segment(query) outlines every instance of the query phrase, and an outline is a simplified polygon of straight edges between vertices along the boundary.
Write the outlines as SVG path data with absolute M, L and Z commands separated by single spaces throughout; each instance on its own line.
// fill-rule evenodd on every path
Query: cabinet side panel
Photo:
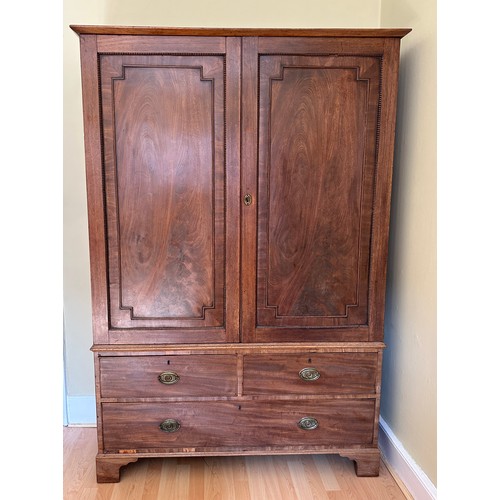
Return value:
M 106 272 L 106 254 L 102 167 L 102 153 L 100 127 L 98 60 L 96 40 L 95 35 L 81 35 L 80 40 L 84 123 L 87 200 L 89 235 L 89 245 L 91 272 L 92 315 L 93 335 L 95 343 L 106 343 L 108 339 L 108 310 Z
M 382 71 L 382 86 L 380 108 L 381 121 L 383 125 L 380 129 L 378 160 L 378 171 L 376 180 L 373 225 L 373 235 L 372 248 L 374 264 L 370 274 L 370 341 L 383 341 L 384 330 L 385 296 L 391 198 L 397 101 L 400 39 L 387 39 L 385 41 Z

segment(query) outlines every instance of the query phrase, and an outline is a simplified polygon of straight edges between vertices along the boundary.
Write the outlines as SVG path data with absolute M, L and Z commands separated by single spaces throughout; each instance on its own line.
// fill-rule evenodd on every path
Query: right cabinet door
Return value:
M 244 174 L 245 189 L 256 194 L 252 210 L 244 211 L 243 261 L 244 305 L 243 336 L 252 341 L 371 341 L 369 324 L 371 264 L 382 255 L 373 253 L 374 212 L 376 189 L 388 189 L 377 183 L 377 167 L 381 110 L 382 56 L 372 48 L 370 53 L 337 40 L 288 40 L 261 39 L 244 45 L 244 76 L 258 83 L 254 93 L 250 84 L 243 88 L 244 112 L 258 115 L 248 117 L 246 127 L 256 126 L 256 152 L 250 151 L 250 142 L 242 145 L 246 170 L 252 170 L 252 160 L 258 171 L 252 176 Z

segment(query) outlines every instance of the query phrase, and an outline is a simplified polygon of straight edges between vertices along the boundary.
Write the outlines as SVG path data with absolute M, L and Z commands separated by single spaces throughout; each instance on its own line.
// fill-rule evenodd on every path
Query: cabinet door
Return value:
M 255 341 L 333 341 L 340 340 L 361 341 L 374 339 L 370 315 L 370 302 L 374 300 L 372 262 L 378 262 L 384 252 L 375 254 L 374 234 L 381 223 L 379 211 L 375 218 L 376 191 L 391 189 L 387 181 L 377 183 L 379 135 L 381 124 L 382 92 L 382 62 L 383 42 L 377 40 L 373 45 L 345 40 L 309 39 L 262 39 L 244 42 L 243 103 L 247 129 L 254 132 L 253 138 L 243 143 L 244 169 L 256 164 L 257 174 L 244 173 L 244 187 L 254 198 L 254 204 L 244 208 L 242 249 L 244 262 L 243 326 L 246 338 Z M 257 145 L 253 150 L 251 140 Z
M 100 59 L 100 94 L 102 113 L 109 318 L 109 338 L 111 342 L 135 343 L 152 342 L 222 342 L 238 338 L 238 246 L 239 215 L 233 202 L 225 197 L 234 184 L 239 187 L 237 167 L 227 168 L 228 158 L 237 157 L 238 119 L 234 114 L 235 105 L 226 106 L 226 97 L 229 91 L 233 102 L 238 99 L 238 63 L 228 65 L 225 54 L 208 54 L 165 53 L 161 54 L 101 54 Z M 189 46 L 187 39 L 183 45 L 184 53 Z

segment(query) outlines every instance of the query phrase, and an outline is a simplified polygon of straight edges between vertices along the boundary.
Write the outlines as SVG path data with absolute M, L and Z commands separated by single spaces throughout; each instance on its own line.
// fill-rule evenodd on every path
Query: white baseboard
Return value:
M 427 476 L 411 457 L 400 442 L 382 417 L 380 417 L 379 436 L 379 447 L 383 455 L 385 460 L 404 484 L 415 500 L 435 500 L 437 496 L 437 489 Z
M 66 403 L 66 417 L 68 426 L 82 426 L 89 425 L 96 426 L 96 401 L 94 396 L 67 396 Z

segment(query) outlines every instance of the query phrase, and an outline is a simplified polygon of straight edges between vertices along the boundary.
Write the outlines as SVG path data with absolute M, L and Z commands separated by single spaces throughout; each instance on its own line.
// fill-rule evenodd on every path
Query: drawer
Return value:
M 159 397 L 212 396 L 232 396 L 236 394 L 237 388 L 237 369 L 236 356 L 230 355 L 176 355 L 172 356 L 136 356 L 114 357 L 100 357 L 100 372 L 101 398 L 136 398 Z
M 104 445 L 106 452 L 117 452 L 121 450 L 152 451 L 200 451 L 217 448 L 250 449 L 254 447 L 288 447 L 299 446 L 303 449 L 314 446 L 331 448 L 373 444 L 373 431 L 375 412 L 375 399 L 337 399 L 328 401 L 301 400 L 295 401 L 263 401 L 233 402 L 225 401 L 154 403 L 103 403 L 102 411 Z M 165 430 L 159 428 L 164 422 Z
M 243 393 L 247 395 L 270 394 L 376 394 L 376 388 L 378 357 L 378 352 L 360 353 L 343 353 L 312 354 L 248 355 L 244 359 Z

